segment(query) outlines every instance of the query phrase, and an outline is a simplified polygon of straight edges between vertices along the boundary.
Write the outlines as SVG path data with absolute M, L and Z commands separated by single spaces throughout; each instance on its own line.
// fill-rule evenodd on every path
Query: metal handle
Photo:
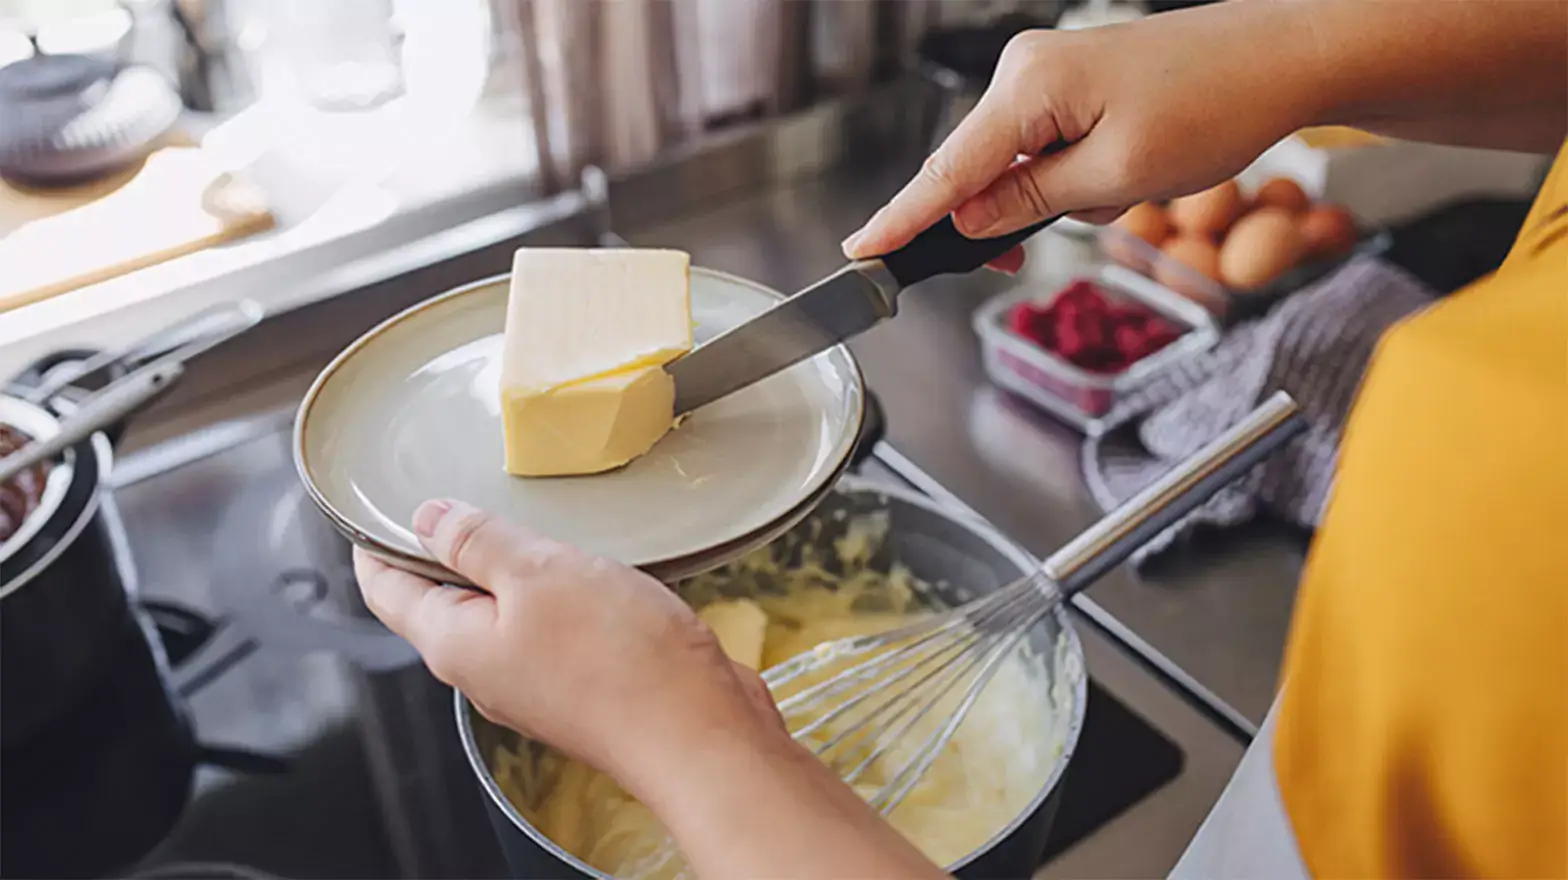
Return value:
M 93 433 L 117 422 L 133 411 L 145 405 L 169 388 L 184 371 L 183 363 L 155 363 L 140 369 L 89 397 L 74 411 L 62 420 L 58 431 L 48 438 L 36 440 L 0 460 L 0 485 L 41 462 L 52 458 Z
M 54 397 L 71 384 L 118 363 L 142 366 L 186 361 L 254 327 L 264 317 L 264 309 L 255 301 L 248 299 L 212 306 L 171 327 L 165 328 L 125 349 L 100 353 L 68 367 L 64 366 L 26 392 L 25 399 L 34 403 L 42 403 Z
M 1306 428 L 1306 423 L 1292 397 L 1280 390 L 1238 423 L 1067 543 L 1042 564 L 1041 572 L 1070 597 L 1125 560 L 1140 547 L 1213 496 L 1226 485 L 1249 471 Z

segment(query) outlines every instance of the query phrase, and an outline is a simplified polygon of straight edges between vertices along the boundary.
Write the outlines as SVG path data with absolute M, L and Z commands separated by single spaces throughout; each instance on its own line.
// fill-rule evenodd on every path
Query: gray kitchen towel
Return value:
M 1247 521 L 1262 509 L 1308 529 L 1317 526 L 1330 491 L 1343 424 L 1377 341 L 1390 325 L 1433 302 L 1435 295 L 1407 273 L 1374 257 L 1356 259 L 1288 299 L 1261 318 L 1233 327 L 1215 347 L 1154 378 L 1114 406 L 1105 418 L 1106 430 L 1086 440 L 1082 453 L 1087 485 L 1098 504 L 1109 511 L 1236 422 L 1277 389 L 1287 390 L 1304 410 L 1308 429 L 1281 451 L 1143 547 L 1131 560 L 1139 566 L 1198 525 L 1228 527 Z

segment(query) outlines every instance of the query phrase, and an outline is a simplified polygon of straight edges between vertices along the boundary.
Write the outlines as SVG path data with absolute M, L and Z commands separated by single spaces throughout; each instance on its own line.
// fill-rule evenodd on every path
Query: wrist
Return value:
M 1303 128 L 1330 123 L 1338 114 L 1342 96 L 1331 74 L 1339 62 L 1333 55 L 1334 39 L 1323 33 L 1322 9 L 1325 4 L 1319 0 L 1261 0 L 1207 8 L 1217 14 L 1237 13 L 1230 40 L 1250 51 L 1227 53 L 1239 63 L 1234 73 L 1240 82 L 1267 82 L 1254 108 L 1267 114 L 1273 137 L 1279 140 Z M 1260 79 L 1259 74 L 1265 70 L 1268 75 Z
M 699 876 L 840 876 L 921 878 L 946 876 L 808 749 L 795 742 L 777 721 L 754 713 L 730 727 L 710 729 L 702 740 L 689 739 L 667 750 L 662 760 L 645 768 L 628 790 L 661 820 Z
M 1319 44 L 1312 8 L 1320 0 L 1253 0 L 1209 5 L 1152 16 L 1132 27 L 1144 27 L 1151 54 L 1166 51 L 1175 44 L 1203 59 L 1199 66 L 1207 74 L 1194 81 L 1200 91 L 1199 104 L 1205 108 L 1224 107 L 1225 114 L 1218 123 L 1250 141 L 1260 150 L 1302 128 L 1318 124 L 1323 117 L 1332 114 L 1334 100 L 1322 82 L 1322 67 L 1333 62 Z
M 1297 120 L 1292 130 L 1312 126 L 1352 124 L 1368 94 L 1377 90 L 1378 79 L 1383 76 L 1376 50 L 1369 55 L 1363 36 L 1369 28 L 1375 33 L 1374 19 L 1384 12 L 1354 0 L 1270 0 L 1275 12 L 1269 49 L 1283 59 L 1288 104 Z M 1374 47 L 1386 41 L 1373 40 Z
M 725 775 L 738 766 L 758 760 L 801 755 L 816 760 L 798 746 L 777 720 L 764 718 L 741 695 L 659 718 L 640 718 L 623 730 L 622 739 L 602 768 L 628 792 L 662 816 L 662 805 L 671 804 L 698 779 Z

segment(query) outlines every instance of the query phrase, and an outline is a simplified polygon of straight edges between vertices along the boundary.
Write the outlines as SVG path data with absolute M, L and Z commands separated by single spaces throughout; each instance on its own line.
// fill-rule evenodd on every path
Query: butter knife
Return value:
M 757 382 L 863 332 L 897 314 L 897 296 L 907 287 L 940 275 L 969 273 L 1002 255 L 1056 220 L 1052 218 L 1007 235 L 980 240 L 962 236 L 949 216 L 923 231 L 905 247 L 880 257 L 854 261 L 824 279 L 800 291 L 744 323 L 731 328 L 670 363 L 667 368 L 676 383 L 676 415 L 685 414 Z

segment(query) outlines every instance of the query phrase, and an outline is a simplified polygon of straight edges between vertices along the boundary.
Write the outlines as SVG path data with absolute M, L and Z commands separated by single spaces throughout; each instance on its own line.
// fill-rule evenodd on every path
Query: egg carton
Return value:
M 1367 224 L 1357 218 L 1357 242 L 1351 249 L 1336 257 L 1305 261 L 1286 271 L 1269 283 L 1257 289 L 1241 290 L 1228 287 L 1164 253 L 1159 249 L 1117 226 L 1100 227 L 1097 241 L 1106 257 L 1137 273 L 1147 281 L 1202 305 L 1220 322 L 1229 325 L 1262 315 L 1284 298 L 1333 272 L 1350 260 L 1386 252 L 1392 244 L 1392 236 L 1387 229 Z
M 1551 156 L 1391 140 L 1341 129 L 1336 132 L 1321 129 L 1300 132 L 1275 144 L 1237 177 L 1245 188 L 1277 175 L 1293 179 L 1316 199 L 1342 205 L 1361 221 L 1380 226 L 1397 226 L 1452 202 L 1481 197 L 1527 199 L 1536 193 Z

